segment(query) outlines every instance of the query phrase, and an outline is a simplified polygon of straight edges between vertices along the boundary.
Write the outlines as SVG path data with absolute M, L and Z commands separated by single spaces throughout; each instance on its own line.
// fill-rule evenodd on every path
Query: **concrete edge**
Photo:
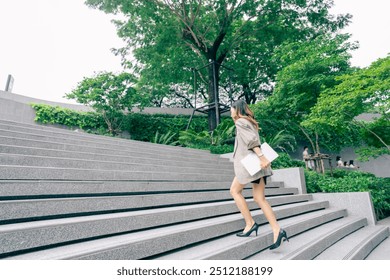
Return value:
M 358 216 L 367 218 L 368 225 L 376 225 L 377 221 L 374 208 L 371 197 L 369 192 L 345 192 L 343 193 L 313 193 L 313 200 L 325 200 L 329 201 L 331 207 L 342 208 L 346 208 L 349 216 Z

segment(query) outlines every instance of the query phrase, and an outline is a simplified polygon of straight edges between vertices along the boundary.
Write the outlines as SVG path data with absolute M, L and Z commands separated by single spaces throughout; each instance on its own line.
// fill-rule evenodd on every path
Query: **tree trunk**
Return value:
M 255 104 L 256 102 L 256 95 L 255 93 L 251 91 L 249 84 L 242 84 L 244 94 L 245 98 L 247 104 Z
M 208 117 L 209 131 L 213 131 L 217 127 L 220 122 L 219 101 L 219 92 L 218 88 L 219 78 L 219 71 L 220 67 L 219 66 L 215 61 L 215 59 L 210 62 L 210 64 L 208 68 L 208 79 L 209 97 L 208 101 L 212 108 L 208 111 Z M 214 104 L 215 106 L 212 105 Z

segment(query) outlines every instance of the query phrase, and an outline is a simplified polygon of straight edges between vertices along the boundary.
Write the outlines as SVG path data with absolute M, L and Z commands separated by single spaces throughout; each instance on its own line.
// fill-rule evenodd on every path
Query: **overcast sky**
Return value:
M 107 15 L 100 11 L 88 8 L 82 0 L 0 0 L 0 89 L 4 90 L 9 73 L 15 78 L 13 92 L 18 94 L 46 100 L 69 103 L 73 102 L 63 98 L 64 94 L 74 89 L 83 78 L 92 76 L 94 72 L 105 71 L 120 72 L 122 68 L 120 64 L 120 59 L 111 53 L 110 48 L 122 46 L 122 41 L 117 37 L 115 28 L 111 21 L 113 15 Z M 360 48 L 352 53 L 353 57 L 351 61 L 353 66 L 366 67 L 379 58 L 385 57 L 390 51 L 390 36 L 388 30 L 390 26 L 390 0 L 334 0 L 336 6 L 332 10 L 334 14 L 349 13 L 353 15 L 352 23 L 344 30 L 353 35 L 352 40 L 360 42 Z

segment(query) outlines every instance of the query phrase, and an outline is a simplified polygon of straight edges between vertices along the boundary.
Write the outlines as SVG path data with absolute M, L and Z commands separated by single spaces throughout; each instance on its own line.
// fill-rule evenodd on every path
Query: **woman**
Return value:
M 313 169 L 313 165 L 311 159 L 310 160 L 310 155 L 308 151 L 308 146 L 304 146 L 304 149 L 302 154 L 303 158 L 303 160 L 305 163 L 307 169 Z
M 337 167 L 344 167 L 344 164 L 341 157 L 339 156 L 337 156 L 336 159 L 337 163 Z
M 267 177 L 271 176 L 272 172 L 269 161 L 263 154 L 260 147 L 260 141 L 258 132 L 259 128 L 258 123 L 255 121 L 253 113 L 244 100 L 238 100 L 231 106 L 231 116 L 235 122 L 236 130 L 236 137 L 233 157 L 234 159 L 234 167 L 235 177 L 230 188 L 230 192 L 234 199 L 236 204 L 245 220 L 246 226 L 243 231 L 236 235 L 240 237 L 248 237 L 254 231 L 257 233 L 259 225 L 254 221 L 242 192 L 246 184 L 253 183 L 253 197 L 256 202 L 261 208 L 273 231 L 273 239 L 274 243 L 270 246 L 271 250 L 278 248 L 281 243 L 283 238 L 288 241 L 287 233 L 281 229 L 276 220 L 273 210 L 265 198 L 265 186 Z M 260 159 L 261 170 L 252 176 L 250 175 L 241 163 L 241 159 L 248 155 L 252 151 L 256 153 Z

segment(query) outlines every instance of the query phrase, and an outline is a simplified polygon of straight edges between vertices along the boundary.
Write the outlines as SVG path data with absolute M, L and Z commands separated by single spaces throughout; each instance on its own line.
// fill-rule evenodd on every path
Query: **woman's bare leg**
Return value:
M 279 223 L 278 225 L 274 212 L 268 202 L 265 198 L 265 185 L 264 178 L 261 178 L 259 184 L 253 184 L 253 197 L 256 202 L 262 210 L 271 227 L 273 231 L 274 239 L 274 243 L 276 242 L 280 229 Z
M 231 185 L 230 192 L 235 201 L 235 202 L 237 206 L 244 218 L 246 225 L 246 226 L 243 231 L 244 232 L 245 232 L 249 231 L 254 224 L 255 222 L 251 214 L 245 199 L 242 194 L 242 190 L 246 186 L 239 183 L 236 177 L 235 177 Z

